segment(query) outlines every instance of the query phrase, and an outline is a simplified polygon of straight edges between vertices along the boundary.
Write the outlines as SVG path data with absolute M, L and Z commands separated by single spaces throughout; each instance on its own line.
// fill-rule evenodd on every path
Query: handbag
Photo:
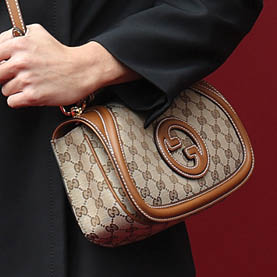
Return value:
M 210 206 L 228 196 L 243 184 L 251 174 L 254 164 L 253 152 L 247 133 L 235 111 L 223 96 L 212 86 L 203 80 L 181 92 L 168 109 L 145 130 L 143 125 L 145 119 L 143 113 L 135 113 L 120 103 L 110 103 L 104 106 L 91 106 L 84 110 L 85 106 L 71 109 L 73 117 L 59 125 L 53 133 L 51 144 L 59 166 L 69 201 L 80 228 L 87 239 L 102 246 L 115 247 L 144 239 L 181 221 L 186 217 Z

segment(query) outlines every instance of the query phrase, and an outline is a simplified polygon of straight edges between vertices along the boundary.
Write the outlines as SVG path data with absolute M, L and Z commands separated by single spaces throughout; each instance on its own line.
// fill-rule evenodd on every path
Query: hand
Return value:
M 3 85 L 2 90 L 3 95 L 7 97 L 8 106 L 15 108 L 27 106 L 48 106 L 69 105 L 75 103 L 100 88 L 108 85 L 125 82 L 138 79 L 139 75 L 126 67 L 119 62 L 102 46 L 96 42 L 90 42 L 84 45 L 77 47 L 69 47 L 62 44 L 53 37 L 41 25 L 36 24 L 27 26 L 28 30 L 26 36 L 13 38 L 11 30 L 5 32 L 0 35 L 0 83 Z

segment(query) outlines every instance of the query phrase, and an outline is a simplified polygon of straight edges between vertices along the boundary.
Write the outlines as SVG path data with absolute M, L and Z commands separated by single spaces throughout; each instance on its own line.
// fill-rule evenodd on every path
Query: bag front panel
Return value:
M 172 223 L 153 223 L 144 224 L 135 219 L 137 212 L 130 203 L 124 192 L 110 160 L 104 149 L 102 144 L 95 134 L 85 126 L 82 125 L 73 129 L 63 137 L 52 142 L 55 153 L 60 167 L 68 197 L 71 203 L 73 211 L 82 231 L 89 240 L 100 245 L 112 247 L 121 245 L 140 240 L 150 236 L 174 224 Z M 96 154 L 108 179 L 108 183 L 105 179 L 94 156 L 91 151 L 90 142 Z M 86 135 L 89 139 L 89 144 L 86 139 Z
M 131 111 L 124 107 L 116 104 L 109 106 L 116 120 L 126 160 L 130 174 L 141 197 L 148 206 L 155 207 L 165 207 L 175 205 L 188 201 L 216 188 L 223 182 L 238 171 L 244 161 L 243 144 L 232 121 L 221 107 L 215 102 L 208 97 L 193 90 L 187 88 L 174 102 L 169 109 L 154 123 L 146 130 L 144 130 L 142 118 Z M 206 147 L 208 154 L 207 168 L 203 175 L 199 177 L 186 177 L 182 176 L 172 169 L 166 159 L 161 157 L 154 138 L 156 135 L 156 126 L 161 119 L 170 117 L 178 118 L 190 125 L 203 141 Z M 192 168 L 196 166 L 196 160 L 188 158 L 184 153 L 185 150 L 194 145 L 198 146 L 194 134 L 189 134 L 187 131 L 180 128 L 172 128 L 169 132 L 171 137 L 175 137 L 179 138 L 181 147 L 173 151 L 168 151 L 167 155 L 177 164 L 184 168 Z

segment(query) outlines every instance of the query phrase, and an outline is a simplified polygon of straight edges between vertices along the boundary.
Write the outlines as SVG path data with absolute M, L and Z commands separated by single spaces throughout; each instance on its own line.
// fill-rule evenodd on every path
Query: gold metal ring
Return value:
M 60 109 L 64 115 L 69 116 L 70 116 L 74 117 L 79 116 L 83 113 L 87 106 L 89 104 L 93 101 L 94 97 L 94 94 L 91 94 L 84 99 L 80 101 L 76 104 L 76 106 L 71 107 L 69 111 L 67 111 L 67 110 L 64 106 L 60 106 Z
M 26 33 L 17 27 L 13 27 L 12 32 L 13 37 L 15 37 L 24 36 L 25 34 Z

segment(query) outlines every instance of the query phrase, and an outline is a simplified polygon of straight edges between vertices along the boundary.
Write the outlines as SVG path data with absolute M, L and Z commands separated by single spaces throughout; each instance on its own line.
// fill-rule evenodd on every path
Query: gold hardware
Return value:
M 15 37 L 24 36 L 25 34 L 26 33 L 17 27 L 13 27 L 12 32 L 13 37 Z
M 93 101 L 94 97 L 94 94 L 91 94 L 84 99 L 79 101 L 76 105 L 76 106 L 71 107 L 69 111 L 68 112 L 64 106 L 60 106 L 60 109 L 64 115 L 68 116 L 77 117 L 75 116 L 80 116 L 84 111 L 88 104 L 89 104 Z

